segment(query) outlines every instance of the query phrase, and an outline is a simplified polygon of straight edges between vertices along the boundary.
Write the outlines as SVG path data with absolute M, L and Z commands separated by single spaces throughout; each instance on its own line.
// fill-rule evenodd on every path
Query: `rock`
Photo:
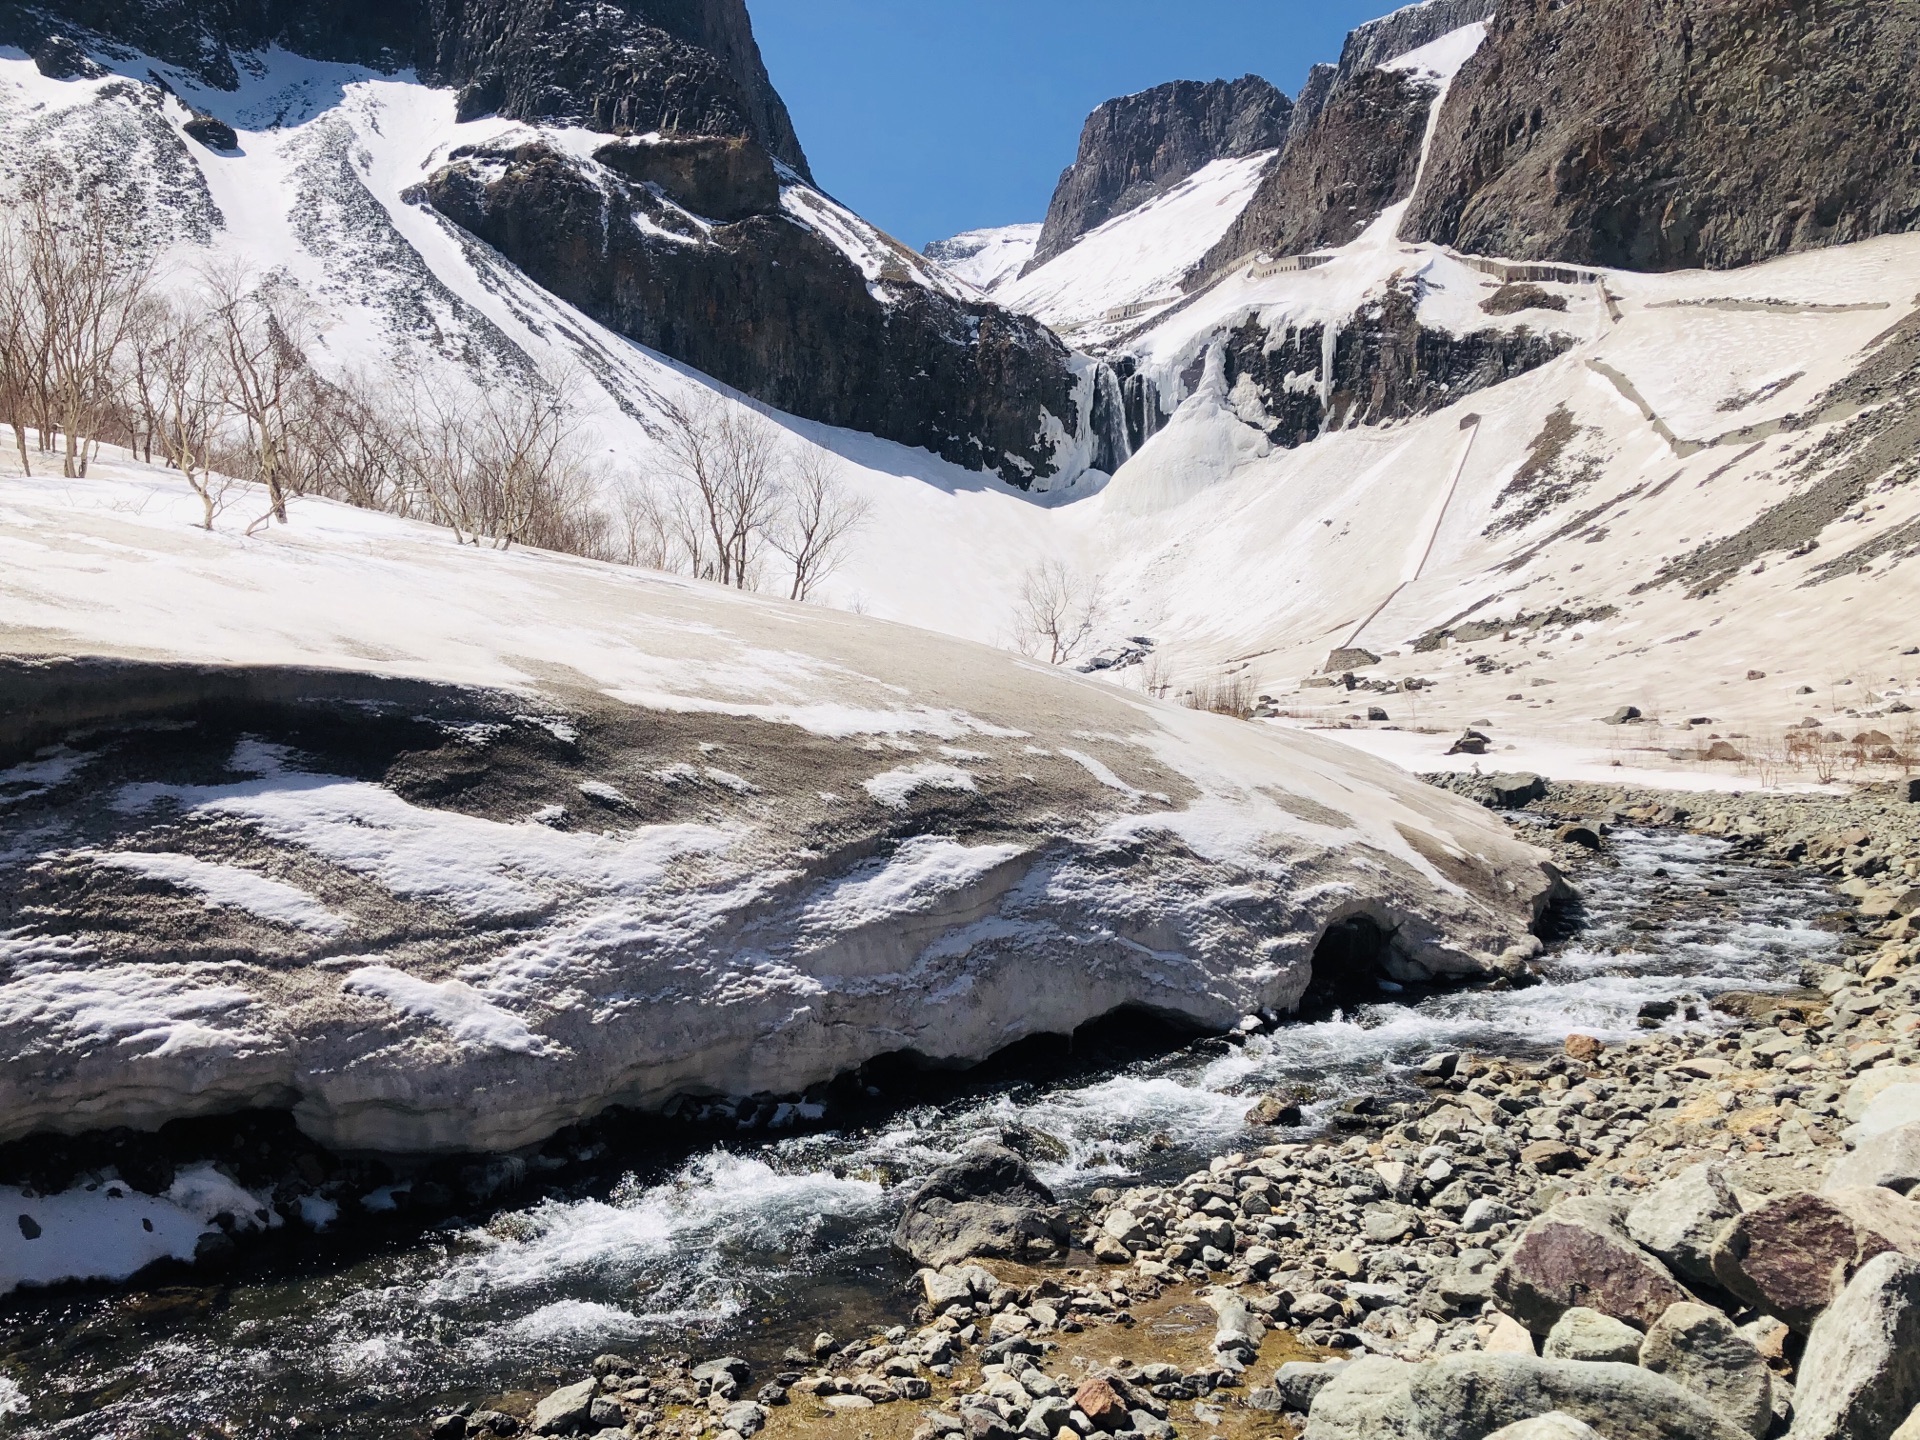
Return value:
M 780 208 L 781 189 L 772 158 L 763 148 L 742 137 L 673 135 L 616 140 L 593 152 L 595 160 L 634 182 L 657 185 L 684 208 L 720 224 L 734 224 L 754 216 L 775 214 Z
M 958 1304 L 989 1296 L 999 1283 L 990 1271 L 978 1265 L 950 1265 L 937 1270 L 924 1268 L 918 1275 L 928 1304 L 936 1315 Z M 823 1332 L 814 1342 L 813 1355 L 823 1358 L 837 1347 L 832 1336 Z
M 1504 1307 L 1536 1334 L 1546 1335 L 1568 1308 L 1583 1306 L 1646 1329 L 1672 1305 L 1692 1298 L 1658 1261 L 1637 1246 L 1622 1227 L 1617 1208 L 1601 1200 L 1568 1200 L 1531 1223 L 1494 1274 L 1493 1288 Z
M 1217 1327 L 1212 1346 L 1216 1354 L 1237 1356 L 1244 1365 L 1256 1358 L 1266 1333 L 1265 1325 L 1251 1311 L 1243 1297 L 1229 1289 L 1215 1287 L 1205 1292 L 1202 1298 L 1217 1316 Z
M 1382 723 L 1391 721 L 1391 717 L 1388 711 L 1380 707 L 1369 707 L 1367 717 L 1370 723 Z
M 1130 1421 L 1130 1413 L 1112 1384 L 1106 1378 L 1094 1377 L 1083 1382 L 1076 1390 L 1072 1398 L 1072 1405 L 1099 1429 L 1112 1431 L 1127 1428 Z
M 1299 1104 L 1276 1096 L 1267 1096 L 1258 1101 L 1245 1115 L 1245 1123 L 1250 1127 L 1267 1128 L 1299 1126 L 1302 1122 L 1303 1112 Z
M 1448 755 L 1485 755 L 1491 743 L 1488 737 L 1481 733 L 1469 730 L 1449 748 Z
M 1545 799 L 1548 793 L 1547 781 L 1537 774 L 1500 774 L 1489 777 L 1485 783 L 1485 793 L 1490 808 L 1509 810 L 1520 809 L 1537 800 Z
M 591 1378 L 551 1392 L 536 1403 L 531 1427 L 537 1435 L 565 1435 L 575 1433 L 587 1425 L 598 1382 Z
M 1318 1363 L 1291 1361 L 1281 1365 L 1275 1375 L 1273 1387 L 1283 1408 L 1301 1414 L 1308 1412 L 1315 1397 L 1342 1372 L 1351 1362 L 1335 1361 Z
M 1879 1135 L 1920 1123 L 1920 1083 L 1909 1082 L 1891 1085 L 1879 1091 L 1863 1111 L 1858 1121 L 1843 1133 L 1847 1143 L 1859 1148 Z
M 32 50 L 33 60 L 41 74 L 53 80 L 104 79 L 112 72 L 94 60 L 71 38 L 54 34 Z
M 1507 1314 L 1496 1311 L 1493 1315 L 1493 1325 L 1482 1346 L 1485 1353 L 1499 1355 L 1518 1355 L 1532 1357 L 1538 1354 L 1534 1337 L 1524 1326 Z
M 1574 1307 L 1563 1314 L 1547 1336 L 1541 1352 L 1546 1358 L 1555 1359 L 1638 1364 L 1643 1338 L 1641 1331 L 1615 1318 L 1585 1307 Z
M 1066 1221 L 1051 1195 L 1017 1153 L 993 1142 L 979 1142 L 952 1163 L 931 1174 L 909 1197 L 893 1235 L 894 1247 L 924 1265 L 937 1268 L 977 1257 L 1032 1260 L 1064 1254 Z
M 1677 1273 L 1698 1282 L 1712 1279 L 1712 1248 L 1728 1222 L 1743 1213 L 1722 1168 L 1709 1163 L 1692 1166 L 1648 1191 L 1627 1213 L 1624 1226 L 1631 1238 L 1661 1259 Z
M 1362 1218 L 1362 1230 L 1368 1239 L 1379 1244 L 1390 1244 L 1417 1232 L 1420 1227 L 1420 1212 L 1410 1205 L 1384 1204 L 1369 1208 Z
M 1333 651 L 1322 671 L 1323 675 L 1337 675 L 1378 665 L 1381 661 L 1381 657 L 1363 649 L 1355 648 L 1341 648 Z
M 1461 1218 L 1460 1227 L 1463 1232 L 1469 1234 L 1481 1234 L 1498 1224 L 1510 1222 L 1515 1216 L 1511 1209 L 1494 1198 L 1482 1196 L 1475 1199 L 1467 1206 Z
M 1237 81 L 1175 82 L 1099 105 L 1085 122 L 1075 162 L 1060 176 L 1029 270 L 1043 266 L 1091 230 L 1167 191 L 1211 162 L 1280 147 L 1289 131 L 1293 107 L 1290 100 L 1267 81 L 1251 75 Z
M 1579 1153 L 1565 1144 L 1555 1141 L 1542 1141 L 1526 1146 L 1521 1153 L 1521 1160 L 1542 1174 L 1551 1175 L 1580 1168 L 1583 1162 Z
M 1799 1191 L 1772 1198 L 1728 1224 L 1713 1251 L 1713 1274 L 1726 1289 L 1753 1305 L 1775 1315 L 1803 1334 L 1867 1260 L 1892 1250 L 1920 1256 L 1920 1206 L 1884 1189 L 1861 1189 L 1822 1195 Z
M 1598 1433 L 1585 1423 L 1561 1412 L 1556 1411 L 1508 1425 L 1495 1432 L 1487 1440 L 1602 1440 Z
M 1920 1406 L 1920 1261 L 1887 1253 L 1868 1262 L 1814 1326 L 1800 1365 L 1791 1440 L 1884 1440 Z
M 1604 719 L 1603 723 L 1616 726 L 1637 722 L 1644 718 L 1642 712 L 1638 707 L 1629 705 L 1621 707 Z
M 233 152 L 239 149 L 238 135 L 232 127 L 214 117 L 196 113 L 182 128 L 185 134 L 208 148 L 217 151 Z
M 1643 1368 L 1664 1375 L 1703 1398 L 1756 1440 L 1767 1435 L 1772 1421 L 1773 1378 L 1765 1360 L 1720 1311 L 1704 1305 L 1683 1302 L 1670 1308 L 1647 1334 L 1638 1359 Z
M 1707 761 L 1718 762 L 1744 763 L 1747 757 L 1736 746 L 1725 740 L 1711 742 L 1704 756 Z
M 1846 1189 L 1881 1187 L 1906 1195 L 1920 1185 L 1920 1121 L 1875 1133 L 1856 1149 L 1841 1159 L 1829 1173 L 1823 1192 Z
M 733 1431 L 748 1440 L 765 1427 L 770 1412 L 762 1405 L 752 1402 L 740 1402 L 728 1407 L 721 1415 L 721 1422 L 725 1429 Z
M 1583 1064 L 1591 1064 L 1606 1052 L 1607 1045 L 1595 1036 L 1576 1033 L 1568 1037 L 1563 1048 L 1565 1054 L 1571 1059 Z
M 1319 1393 L 1309 1416 L 1304 1440 L 1459 1440 L 1492 1434 L 1509 1425 L 1558 1412 L 1591 1427 L 1609 1440 L 1752 1440 L 1723 1419 L 1706 1402 L 1666 1378 L 1633 1366 L 1494 1355 L 1456 1355 L 1417 1365 L 1374 1356 L 1357 1361 Z
M 1911 778 L 1906 783 L 1906 798 L 1909 803 L 1920 804 L 1920 778 Z
M 1898 1086 L 1920 1084 L 1920 1067 L 1907 1066 L 1879 1065 L 1864 1072 L 1851 1083 L 1842 1102 L 1842 1112 L 1848 1120 L 1858 1123 L 1865 1119 L 1873 1104 L 1887 1091 Z
M 1574 845 L 1593 851 L 1598 851 L 1604 848 L 1604 839 L 1592 826 L 1571 823 L 1561 826 L 1555 833 L 1555 840 L 1562 844 Z

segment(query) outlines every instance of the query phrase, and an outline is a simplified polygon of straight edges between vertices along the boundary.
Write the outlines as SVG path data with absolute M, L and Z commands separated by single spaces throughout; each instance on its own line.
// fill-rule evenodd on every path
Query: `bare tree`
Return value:
M 84 478 L 93 446 L 116 407 L 115 365 L 129 337 L 152 277 L 151 263 L 126 248 L 98 202 L 88 198 L 76 208 L 60 204 L 54 179 L 42 176 L 6 217 L 7 234 L 0 252 L 0 363 L 0 380 L 24 466 L 30 471 L 24 432 L 30 422 L 43 452 L 52 452 L 56 436 L 63 438 L 63 473 L 69 478 Z
M 178 471 L 202 502 L 204 528 L 211 532 L 233 482 L 214 468 L 213 455 L 232 398 L 225 385 L 229 375 L 222 364 L 224 338 L 215 319 L 172 302 L 154 301 L 143 307 L 135 328 L 125 383 L 151 458 L 151 447 L 157 445 L 167 465 Z
M 288 483 L 294 465 L 293 436 L 296 403 L 315 335 L 312 307 L 305 296 L 287 284 L 255 284 L 243 268 L 211 270 L 207 275 L 210 312 L 227 376 L 228 405 L 246 426 L 255 478 L 267 489 L 269 511 L 247 528 L 250 535 L 271 520 L 286 524 Z
M 664 415 L 670 507 L 679 539 L 696 575 L 744 590 L 752 586 L 761 547 L 779 517 L 781 500 L 774 426 L 758 413 L 715 396 L 690 407 L 669 405 Z
M 791 600 L 808 601 L 814 589 L 839 567 L 848 541 L 867 521 L 872 510 L 866 499 L 849 493 L 836 474 L 836 462 L 826 451 L 810 448 L 803 451 L 787 471 L 785 503 L 767 538 L 792 566 Z
M 1050 665 L 1065 665 L 1079 653 L 1101 623 L 1104 612 L 1103 584 L 1098 576 L 1088 580 L 1059 560 L 1049 560 L 1025 572 L 1016 601 L 1014 624 L 1016 646 L 1025 654 L 1046 660 Z

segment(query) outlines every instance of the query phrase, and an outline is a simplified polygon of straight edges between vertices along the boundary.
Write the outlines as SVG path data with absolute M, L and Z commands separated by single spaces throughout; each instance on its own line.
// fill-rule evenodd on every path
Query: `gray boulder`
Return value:
M 1351 1362 L 1341 1361 L 1318 1363 L 1293 1361 L 1280 1365 L 1272 1387 L 1283 1409 L 1306 1414 L 1320 1392 L 1350 1366 Z
M 1680 1275 L 1696 1281 L 1709 1281 L 1713 1279 L 1711 1257 L 1713 1245 L 1726 1224 L 1743 1213 L 1723 1170 L 1716 1164 L 1699 1164 L 1652 1188 L 1625 1216 L 1626 1232 L 1640 1245 L 1657 1256 Z
M 985 1141 L 968 1149 L 958 1160 L 934 1172 L 909 1196 L 893 1236 L 894 1247 L 924 1266 L 937 1269 L 977 1257 L 1023 1260 L 1052 1258 L 1065 1252 L 1069 1227 L 1067 1215 L 1055 1205 L 1053 1196 L 1015 1151 Z
M 1830 1173 L 1823 1191 L 1872 1187 L 1884 1187 L 1905 1195 L 1920 1185 L 1920 1123 L 1910 1123 L 1874 1134 L 1839 1162 Z
M 1754 1345 L 1740 1334 L 1721 1311 L 1704 1305 L 1684 1303 L 1671 1307 L 1648 1333 L 1639 1355 L 1639 1363 L 1651 1372 L 1662 1374 L 1708 1401 L 1757 1440 L 1767 1435 L 1772 1423 L 1773 1380 L 1770 1370 Z
M 1628 1365 L 1480 1354 L 1452 1356 L 1419 1365 L 1376 1357 L 1356 1361 L 1321 1391 L 1310 1411 L 1304 1440 L 1481 1440 L 1513 1424 L 1558 1413 L 1591 1427 L 1609 1440 L 1751 1440 L 1703 1400 L 1665 1377 Z
M 1577 1306 L 1593 1309 L 1646 1330 L 1672 1305 L 1693 1298 L 1652 1255 L 1641 1249 L 1622 1227 L 1619 1207 L 1594 1197 L 1567 1200 L 1530 1224 L 1493 1276 L 1493 1291 L 1503 1308 L 1537 1335 L 1547 1335 L 1565 1312 Z
M 1801 1362 L 1790 1440 L 1887 1440 L 1920 1405 L 1920 1261 L 1898 1254 L 1883 1254 L 1867 1262 L 1814 1326 Z
M 1593 1362 L 1638 1363 L 1643 1337 L 1640 1331 L 1615 1318 L 1585 1307 L 1575 1307 L 1564 1313 L 1547 1336 L 1543 1351 L 1545 1358 Z
M 580 1382 L 551 1392 L 537 1403 L 532 1420 L 532 1429 L 536 1435 L 569 1435 L 580 1431 L 588 1422 L 598 1381 L 590 1377 Z

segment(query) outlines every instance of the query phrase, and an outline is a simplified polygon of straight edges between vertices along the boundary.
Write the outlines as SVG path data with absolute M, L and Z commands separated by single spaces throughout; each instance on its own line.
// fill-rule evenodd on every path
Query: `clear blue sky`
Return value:
M 1072 162 L 1084 117 L 1098 102 L 1176 79 L 1212 79 L 1257 73 L 1294 95 L 1312 62 L 1336 59 L 1347 29 L 1398 7 L 1394 0 L 873 0 L 747 0 L 763 52 L 822 187 L 905 242 L 916 246 L 966 229 L 1041 220 L 1060 170 Z

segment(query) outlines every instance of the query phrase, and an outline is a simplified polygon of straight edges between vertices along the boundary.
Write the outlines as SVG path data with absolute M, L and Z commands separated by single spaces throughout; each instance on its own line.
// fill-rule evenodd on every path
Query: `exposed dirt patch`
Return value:
M 1563 403 L 1549 414 L 1531 446 L 1529 455 L 1495 502 L 1494 509 L 1503 514 L 1483 532 L 1489 537 L 1521 530 L 1585 492 L 1604 475 L 1610 457 L 1578 448 L 1583 434 L 1599 435 L 1578 425 L 1570 408 Z

